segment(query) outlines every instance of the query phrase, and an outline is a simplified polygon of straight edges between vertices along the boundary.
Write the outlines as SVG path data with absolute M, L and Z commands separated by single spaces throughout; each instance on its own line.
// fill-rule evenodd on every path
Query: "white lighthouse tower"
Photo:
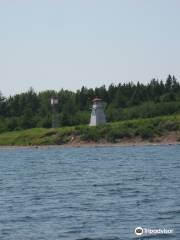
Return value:
M 102 100 L 99 98 L 94 98 L 93 101 L 91 116 L 90 123 L 89 125 L 92 126 L 96 126 L 100 124 L 105 124 L 106 122 L 106 120 L 103 107 Z

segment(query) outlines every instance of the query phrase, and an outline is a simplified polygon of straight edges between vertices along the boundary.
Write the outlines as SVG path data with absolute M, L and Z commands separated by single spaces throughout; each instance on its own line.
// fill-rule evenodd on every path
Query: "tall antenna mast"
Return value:
M 52 113 L 52 128 L 58 128 L 60 126 L 59 122 L 59 118 L 58 109 L 59 101 L 58 97 L 51 97 L 51 101 Z

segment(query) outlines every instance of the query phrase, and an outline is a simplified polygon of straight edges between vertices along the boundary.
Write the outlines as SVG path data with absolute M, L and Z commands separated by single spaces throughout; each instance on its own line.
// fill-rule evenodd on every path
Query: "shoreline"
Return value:
M 165 146 L 176 145 L 180 145 L 180 142 L 178 141 L 172 141 L 166 142 L 168 141 L 156 142 L 151 142 L 143 141 L 141 142 L 131 142 L 113 143 L 98 143 L 94 142 L 86 143 L 70 143 L 58 145 L 4 145 L 0 145 L 0 150 L 5 149 L 18 149 L 16 148 L 23 149 L 27 148 L 34 149 L 45 149 L 52 148 L 50 149 L 57 148 L 84 148 L 89 147 L 87 148 L 106 147 L 134 147 L 153 146 Z
M 173 145 L 180 145 L 180 115 L 176 116 L 168 116 L 152 118 L 143 119 L 139 119 L 109 123 L 108 124 L 96 127 L 91 127 L 84 125 L 80 126 L 76 126 L 57 128 L 53 129 L 45 128 L 36 128 L 6 132 L 0 133 L 0 148 L 44 148 L 48 148 L 57 147 L 61 148 L 74 147 L 117 147 L 136 146 L 140 146 Z

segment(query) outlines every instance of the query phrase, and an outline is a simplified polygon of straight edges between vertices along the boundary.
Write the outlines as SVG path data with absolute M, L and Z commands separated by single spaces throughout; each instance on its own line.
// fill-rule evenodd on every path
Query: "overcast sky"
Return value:
M 131 81 L 147 82 L 154 78 L 165 79 L 169 73 L 173 74 L 180 80 L 180 0 L 61 0 L 31 0 L 27 1 L 21 0 L 0 0 L 0 90 L 6 96 L 28 90 L 31 86 L 37 91 L 49 89 L 59 90 L 62 88 L 73 90 L 79 89 L 83 85 L 89 87 L 93 87 L 115 83 Z

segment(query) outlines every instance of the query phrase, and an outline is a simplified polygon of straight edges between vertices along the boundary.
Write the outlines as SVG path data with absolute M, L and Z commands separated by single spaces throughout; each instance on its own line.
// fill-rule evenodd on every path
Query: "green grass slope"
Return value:
M 176 141 L 180 141 L 180 115 L 174 115 L 168 116 L 131 120 L 109 123 L 96 127 L 91 127 L 84 125 L 54 129 L 37 128 L 10 132 L 0 133 L 0 146 L 22 146 L 45 145 L 58 145 L 75 143 L 106 142 L 116 143 L 117 142 L 122 142 L 126 139 L 132 140 L 138 138 L 144 141 L 146 140 L 151 142 L 156 141 L 162 137 L 167 135 L 171 133 L 175 134 Z

